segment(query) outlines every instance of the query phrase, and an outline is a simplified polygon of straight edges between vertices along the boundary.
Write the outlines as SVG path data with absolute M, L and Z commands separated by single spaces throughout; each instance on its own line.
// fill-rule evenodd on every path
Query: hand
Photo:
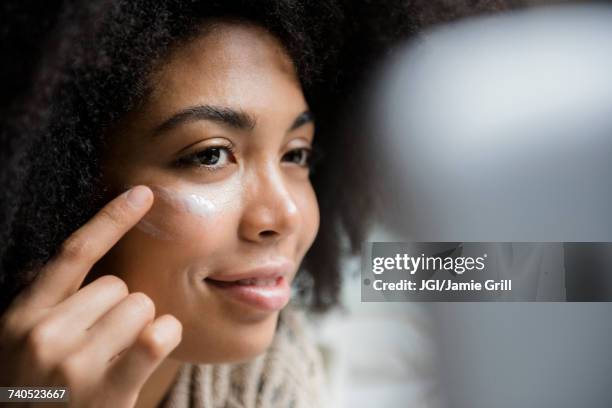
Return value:
M 127 285 L 120 279 L 111 275 L 103 276 L 81 288 L 84 278 L 96 262 L 131 228 L 142 218 L 152 205 L 153 195 L 149 187 L 137 186 L 117 197 L 65 241 L 57 255 L 42 268 L 33 283 L 19 294 L 0 318 L 0 386 L 67 386 L 70 390 L 70 406 L 87 406 L 132 407 L 136 402 L 140 389 L 157 366 L 180 342 L 182 330 L 180 322 L 170 314 L 155 318 L 155 308 L 151 299 L 142 293 L 128 293 Z

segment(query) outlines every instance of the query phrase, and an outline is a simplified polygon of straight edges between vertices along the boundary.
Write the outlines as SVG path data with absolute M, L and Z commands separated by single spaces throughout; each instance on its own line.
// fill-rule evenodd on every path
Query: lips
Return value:
M 278 283 L 278 279 L 282 279 L 282 277 L 278 277 L 276 278 L 252 278 L 242 279 L 234 281 L 224 281 L 207 278 L 207 281 L 215 285 L 222 287 L 226 287 L 231 285 L 246 286 L 266 287 L 270 286 L 274 286 Z
M 293 264 L 288 262 L 270 264 L 240 273 L 234 274 L 220 274 L 212 275 L 204 279 L 204 282 L 214 291 L 220 295 L 231 299 L 244 305 L 263 311 L 271 312 L 280 310 L 286 305 L 290 297 L 290 287 L 288 278 L 293 269 Z

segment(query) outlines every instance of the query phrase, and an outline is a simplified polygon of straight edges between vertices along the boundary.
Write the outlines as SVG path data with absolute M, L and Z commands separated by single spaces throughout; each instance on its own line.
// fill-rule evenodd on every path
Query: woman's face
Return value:
M 152 90 L 138 108 L 126 115 L 110 134 L 108 150 L 103 161 L 105 182 L 117 192 L 137 183 L 150 186 L 156 196 L 153 207 L 141 222 L 121 240 L 97 267 L 104 273 L 112 273 L 125 280 L 131 291 L 142 291 L 155 301 L 157 315 L 171 313 L 183 323 L 183 341 L 171 356 L 181 360 L 211 363 L 249 359 L 262 352 L 271 342 L 277 323 L 278 312 L 288 301 L 290 284 L 303 257 L 315 238 L 319 223 L 319 213 L 315 195 L 309 179 L 308 156 L 314 134 L 314 127 L 293 64 L 278 41 L 263 29 L 242 23 L 218 22 L 211 25 L 201 35 L 178 47 L 158 65 L 150 81 Z

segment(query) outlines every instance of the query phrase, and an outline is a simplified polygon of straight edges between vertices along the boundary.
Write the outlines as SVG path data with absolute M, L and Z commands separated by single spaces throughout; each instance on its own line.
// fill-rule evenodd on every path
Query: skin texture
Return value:
M 271 344 L 282 303 L 269 310 L 253 307 L 210 287 L 203 279 L 245 272 L 257 267 L 283 263 L 286 282 L 292 281 L 299 265 L 318 232 L 319 214 L 306 160 L 314 135 L 314 125 L 304 113 L 308 108 L 291 62 L 277 40 L 261 28 L 236 22 L 209 22 L 201 34 L 181 45 L 159 63 L 151 78 L 151 90 L 142 103 L 108 132 L 108 148 L 103 157 L 104 180 L 112 194 L 110 201 L 96 216 L 69 237 L 55 257 L 40 269 L 34 282 L 19 294 L 0 319 L 0 361 L 4 361 L 0 381 L 3 385 L 68 386 L 71 390 L 71 406 L 154 407 L 164 397 L 183 361 L 207 363 L 245 361 L 261 353 Z M 253 123 L 224 122 L 216 118 L 166 121 L 187 108 L 199 105 L 210 105 L 248 115 Z
M 178 360 L 209 363 L 248 360 L 261 353 L 272 342 L 279 312 L 261 311 L 227 297 L 202 282 L 205 277 L 240 273 L 266 264 L 283 262 L 290 264 L 287 279 L 292 280 L 303 257 L 315 238 L 319 221 L 318 207 L 307 167 L 290 159 L 308 152 L 314 136 L 314 126 L 311 120 L 291 129 L 302 113 L 308 110 L 294 67 L 279 42 L 265 30 L 242 23 L 211 22 L 199 36 L 175 49 L 155 71 L 151 82 L 153 89 L 144 102 L 111 131 L 110 148 L 105 163 L 106 184 L 119 190 L 127 185 L 146 184 L 155 192 L 155 203 L 138 228 L 131 230 L 108 254 L 99 266 L 100 270 L 121 277 L 132 291 L 144 291 L 154 302 L 158 313 L 175 315 L 183 325 L 183 341 L 171 355 Z M 172 116 L 189 108 L 202 105 L 213 106 L 245 113 L 253 119 L 252 127 L 240 128 L 216 120 L 192 119 L 169 127 L 162 125 Z M 233 152 L 223 155 L 217 165 L 206 167 L 199 162 L 176 167 L 176 160 L 207 148 L 232 144 Z

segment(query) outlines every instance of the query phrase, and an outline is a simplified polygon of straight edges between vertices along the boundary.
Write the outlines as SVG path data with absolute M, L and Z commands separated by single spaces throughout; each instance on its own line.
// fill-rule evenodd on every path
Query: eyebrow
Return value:
M 162 133 L 183 124 L 199 120 L 205 120 L 212 121 L 227 125 L 234 128 L 244 130 L 250 130 L 254 128 L 256 121 L 249 115 L 242 111 L 225 107 L 206 105 L 199 105 L 184 109 L 172 116 L 155 129 L 155 134 Z
M 290 125 L 289 131 L 292 131 L 298 128 L 307 123 L 310 123 L 314 121 L 314 119 L 313 114 L 309 111 L 304 111 L 296 118 L 291 126 Z
M 215 122 L 226 125 L 239 130 L 252 130 L 256 124 L 256 119 L 244 111 L 222 106 L 204 105 L 199 105 L 184 109 L 174 115 L 165 121 L 155 129 L 154 133 L 157 134 L 165 132 L 182 124 L 200 120 L 206 120 Z M 295 119 L 288 131 L 294 130 L 305 124 L 313 121 L 313 114 L 309 111 L 304 111 Z

